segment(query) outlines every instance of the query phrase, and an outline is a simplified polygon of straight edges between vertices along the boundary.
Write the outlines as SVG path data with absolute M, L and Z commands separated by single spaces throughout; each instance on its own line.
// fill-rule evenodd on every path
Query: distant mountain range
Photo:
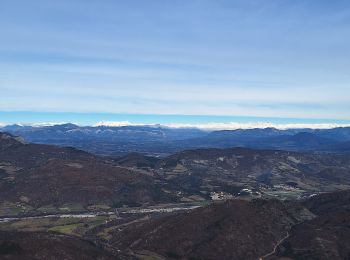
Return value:
M 276 149 L 292 151 L 301 151 L 322 152 L 346 154 L 350 154 L 350 127 L 344 127 L 329 129 L 294 129 L 280 130 L 275 128 L 226 130 L 210 132 L 194 128 L 172 128 L 160 126 L 125 126 L 119 127 L 99 126 L 95 127 L 87 126 L 79 126 L 72 124 L 63 124 L 59 125 L 39 127 L 15 125 L 6 126 L 0 129 L 0 131 L 12 133 L 13 135 L 20 136 L 29 142 L 45 144 L 51 144 L 63 146 L 70 146 L 97 154 L 106 155 L 120 155 L 135 152 L 152 155 L 165 156 L 182 150 L 198 148 L 219 148 L 244 147 L 258 149 Z

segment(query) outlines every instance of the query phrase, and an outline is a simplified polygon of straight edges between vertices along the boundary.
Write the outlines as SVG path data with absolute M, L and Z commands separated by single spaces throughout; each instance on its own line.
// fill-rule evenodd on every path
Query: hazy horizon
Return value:
M 350 127 L 350 120 L 314 119 L 281 118 L 273 117 L 255 117 L 233 116 L 190 115 L 178 115 L 132 114 L 93 113 L 43 112 L 25 112 L 0 112 L 0 126 L 11 125 L 16 124 L 38 126 L 45 126 L 59 124 L 71 123 L 83 126 L 98 126 L 102 125 L 109 126 L 126 126 L 159 125 L 176 128 L 196 128 L 218 130 L 265 128 L 271 127 L 280 129 L 299 128 L 317 128 L 319 129 L 341 127 Z

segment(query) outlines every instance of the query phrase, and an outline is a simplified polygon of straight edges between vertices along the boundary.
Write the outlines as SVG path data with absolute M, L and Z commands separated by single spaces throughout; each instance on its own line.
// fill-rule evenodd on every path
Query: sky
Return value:
M 121 1 L 117 0 L 0 0 L 0 123 L 19 122 L 64 122 L 68 121 L 94 124 L 101 121 L 162 122 L 182 123 L 207 122 L 350 123 L 350 0 L 154 0 L 150 1 L 138 0 Z

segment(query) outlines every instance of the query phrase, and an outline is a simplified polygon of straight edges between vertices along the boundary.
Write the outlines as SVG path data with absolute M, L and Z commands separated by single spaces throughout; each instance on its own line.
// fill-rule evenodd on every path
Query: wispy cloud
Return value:
M 0 110 L 7 111 L 11 110 L 129 113 L 176 114 L 203 114 L 350 119 L 349 70 L 350 66 L 349 1 L 339 1 L 328 5 L 326 1 L 255 1 L 231 0 L 213 1 L 155 1 L 145 3 L 138 1 L 54 1 L 36 1 L 13 0 L 3 4 L 0 11 L 0 91 Z

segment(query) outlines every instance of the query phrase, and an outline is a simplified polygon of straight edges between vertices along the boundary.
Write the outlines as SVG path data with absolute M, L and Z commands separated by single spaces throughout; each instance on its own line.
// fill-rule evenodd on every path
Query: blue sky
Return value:
M 46 115 L 40 121 L 57 119 L 54 112 L 69 112 L 73 114 L 61 113 L 60 121 L 78 121 L 82 114 L 106 118 L 119 118 L 123 115 L 139 114 L 208 115 L 206 121 L 224 120 L 223 115 L 232 120 L 272 121 L 272 118 L 283 118 L 290 122 L 302 121 L 343 122 L 350 120 L 350 1 L 296 0 L 240 0 L 154 0 L 150 1 L 86 0 L 33 0 L 1 0 L 0 8 L 0 111 L 9 112 L 20 121 L 28 121 L 28 115 Z M 0 122 L 8 122 L 8 113 L 0 113 Z M 184 116 L 182 121 L 195 120 Z M 174 115 L 166 120 L 176 120 Z

